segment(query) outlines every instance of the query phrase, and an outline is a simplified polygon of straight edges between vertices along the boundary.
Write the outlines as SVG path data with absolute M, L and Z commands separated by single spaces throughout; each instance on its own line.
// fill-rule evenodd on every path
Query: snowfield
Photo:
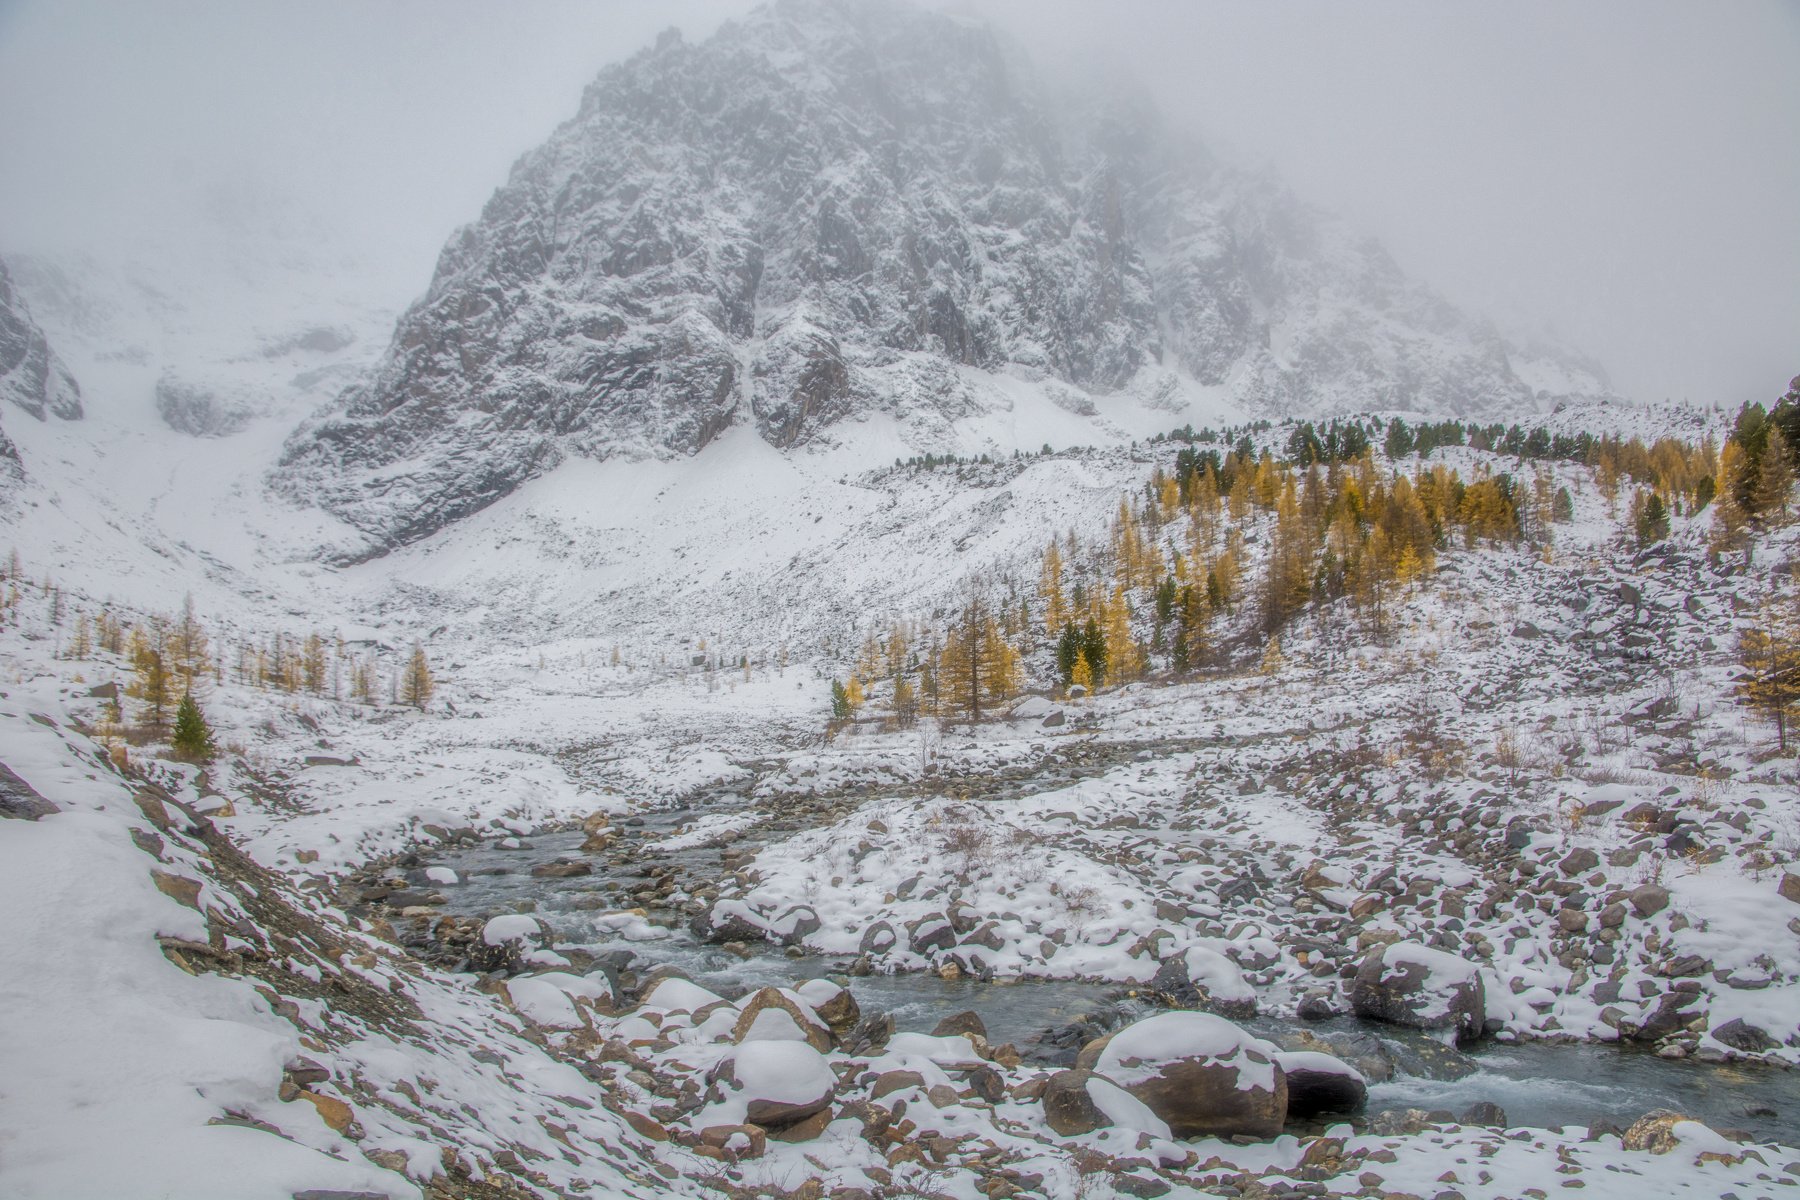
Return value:
M 1640 1042 L 1699 1060 L 1800 1061 L 1800 908 L 1780 892 L 1800 842 L 1793 759 L 1769 756 L 1769 731 L 1731 701 L 1733 624 L 1791 548 L 1785 534 L 1745 573 L 1703 561 L 1704 520 L 1681 519 L 1662 553 L 1626 555 L 1590 482 L 1551 562 L 1522 549 L 1448 550 L 1380 645 L 1305 619 L 1284 638 L 1285 666 L 1021 703 L 990 723 L 827 729 L 827 692 L 868 631 L 952 605 L 970 574 L 1029 582 L 1050 531 L 1103 531 L 1119 499 L 1174 447 L 1102 450 L 927 473 L 848 470 L 822 458 L 740 467 L 726 445 L 681 465 L 572 463 L 442 537 L 354 569 L 219 559 L 153 534 L 162 505 L 113 524 L 81 476 L 24 496 L 9 521 L 25 572 L 0 638 L 0 759 L 60 813 L 0 823 L 6 913 L 4 1060 L 24 1065 L 0 1093 L 0 1176 L 9 1195 L 473 1195 L 478 1180 L 540 1195 L 927 1189 L 950 1196 L 1186 1193 L 1323 1181 L 1332 1189 L 1511 1197 L 1577 1180 L 1596 1196 L 1779 1194 L 1800 1151 L 1731 1141 L 1692 1121 L 1620 1135 L 1482 1126 L 1418 1114 L 1409 1125 L 1339 1125 L 1252 1144 L 1173 1139 L 1109 1060 L 1087 1091 L 1104 1125 L 1070 1136 L 1050 1128 L 1039 1095 L 1055 1069 L 967 1036 L 900 1032 L 873 1046 L 834 1026 L 824 1053 L 764 1035 L 792 1017 L 671 978 L 642 1004 L 577 946 L 538 948 L 502 987 L 421 964 L 389 939 L 437 920 L 432 898 L 474 881 L 421 873 L 408 908 L 371 916 L 354 883 L 413 848 L 476 835 L 521 840 L 601 814 L 606 828 L 700 797 L 693 818 L 642 843 L 664 856 L 727 848 L 730 867 L 681 884 L 670 903 L 869 970 L 1107 981 L 1145 995 L 1191 986 L 1203 1005 L 1288 1018 L 1310 1002 L 1343 1012 L 1353 969 L 1373 948 L 1410 941 L 1482 978 L 1491 1038 Z M 226 671 L 203 699 L 228 754 L 203 775 L 135 745 L 121 774 L 96 738 L 106 702 L 91 689 L 130 677 L 119 656 L 65 657 L 73 613 L 167 611 L 191 589 Z M 229 669 L 236 645 L 320 628 L 391 670 L 415 638 L 430 648 L 441 691 L 427 713 L 246 686 Z M 790 1142 L 742 1121 L 752 1103 L 797 1105 L 821 1089 L 832 1096 Z M 666 927 L 623 904 L 595 915 L 654 961 Z M 824 1015 L 837 989 L 816 986 L 785 1001 Z M 492 943 L 536 931 L 535 919 L 501 915 Z M 1041 688 L 1045 648 L 1026 664 Z

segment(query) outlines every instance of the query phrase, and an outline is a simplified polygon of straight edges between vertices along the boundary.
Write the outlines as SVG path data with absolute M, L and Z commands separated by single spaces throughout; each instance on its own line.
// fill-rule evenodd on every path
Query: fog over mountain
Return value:
M 1391 3 L 1373 12 L 1320 6 L 1137 4 L 1122 18 L 1110 8 L 987 1 L 961 9 L 995 20 L 1054 77 L 1122 68 L 1234 165 L 1271 161 L 1302 197 L 1341 212 L 1387 245 L 1403 269 L 1514 332 L 1551 330 L 1597 357 L 1625 395 L 1738 404 L 1784 382 L 1800 316 L 1800 226 L 1787 215 L 1800 181 L 1793 136 L 1800 86 L 1789 66 L 1800 40 L 1800 18 L 1784 4 L 1517 6 L 1491 10 Z M 115 11 L 19 2 L 0 9 L 0 91 L 9 112 L 32 114 L 0 128 L 0 254 L 117 246 L 140 256 L 215 239 L 222 209 L 259 229 L 306 227 L 359 261 L 358 285 L 395 310 L 419 296 L 445 234 L 477 210 L 520 152 L 568 115 L 599 66 L 634 52 L 670 24 L 696 42 L 751 3 L 583 4 L 542 2 L 497 13 L 487 6 L 308 6 L 303 17 L 277 4 L 135 6 Z

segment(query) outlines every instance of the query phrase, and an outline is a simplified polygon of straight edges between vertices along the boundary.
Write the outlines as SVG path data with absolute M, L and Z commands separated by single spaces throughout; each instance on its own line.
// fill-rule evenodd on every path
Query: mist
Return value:
M 1548 332 L 1597 357 L 1626 396 L 1725 404 L 1772 400 L 1800 364 L 1800 7 L 1779 4 L 1243 5 L 1144 2 L 1127 8 L 1038 0 L 978 0 L 958 7 L 1001 25 L 1052 75 L 1122 71 L 1235 165 L 1272 167 L 1306 200 L 1341 213 L 1384 241 L 1407 271 L 1513 332 Z M 397 308 L 422 292 L 447 234 L 473 217 L 514 160 L 574 112 L 583 86 L 602 66 L 639 50 L 670 24 L 697 40 L 752 4 L 689 0 L 653 5 L 543 0 L 501 7 L 467 1 L 311 4 L 162 2 L 110 5 L 25 0 L 0 10 L 0 253 L 85 251 L 98 257 L 179 255 L 228 233 L 327 247 L 347 263 L 343 286 Z

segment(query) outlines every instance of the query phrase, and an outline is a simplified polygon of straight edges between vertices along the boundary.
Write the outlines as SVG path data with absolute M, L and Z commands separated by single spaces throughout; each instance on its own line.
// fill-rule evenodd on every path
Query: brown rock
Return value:
M 760 1127 L 748 1124 L 712 1126 L 702 1130 L 699 1135 L 702 1146 L 728 1153 L 738 1160 L 762 1156 L 766 1150 L 766 1134 Z
M 629 1126 L 641 1136 L 656 1142 L 667 1142 L 670 1136 L 668 1130 L 653 1118 L 629 1109 L 623 1109 L 619 1114 Z
M 840 987 L 833 997 L 814 1006 L 814 1011 L 834 1032 L 840 1035 L 854 1028 L 858 1023 L 861 1017 L 859 1006 L 849 989 Z
M 183 905 L 197 911 L 200 907 L 199 898 L 202 886 L 199 881 L 153 868 L 151 874 L 158 890 Z
M 299 1093 L 299 1098 L 312 1104 L 326 1124 L 340 1134 L 348 1134 L 354 1118 L 352 1109 L 347 1103 L 334 1097 L 303 1089 Z
M 1664 910 L 1669 905 L 1670 895 L 1666 889 L 1654 884 L 1645 884 L 1631 891 L 1626 898 L 1640 918 L 1648 918 Z
M 924 1087 L 924 1078 L 919 1072 L 907 1070 L 896 1070 L 882 1073 L 876 1079 L 870 1090 L 871 1099 L 880 1099 L 897 1091 L 915 1087 Z
M 531 876 L 541 878 L 568 878 L 590 875 L 593 867 L 588 862 L 559 860 L 554 862 L 540 864 L 532 868 Z
M 1111 1124 L 1095 1104 L 1087 1090 L 1087 1082 L 1093 1077 L 1090 1069 L 1063 1070 L 1049 1077 L 1043 1087 L 1042 1098 L 1047 1122 L 1058 1135 L 1066 1137 L 1081 1135 Z
M 769 1132 L 768 1136 L 787 1143 L 795 1143 L 813 1140 L 820 1136 L 833 1119 L 832 1113 L 826 1108 L 798 1121 Z
M 1691 1119 L 1670 1110 L 1658 1109 L 1648 1113 L 1630 1126 L 1623 1136 L 1624 1149 L 1636 1151 L 1647 1151 L 1653 1154 L 1666 1154 L 1677 1148 L 1680 1141 L 1671 1133 L 1674 1125 Z
M 1777 888 L 1777 892 L 1780 897 L 1793 903 L 1800 904 L 1800 875 L 1788 872 L 1784 872 Z
M 943 1018 L 933 1029 L 932 1036 L 943 1037 L 962 1035 L 974 1035 L 986 1039 L 987 1031 L 983 1019 L 973 1011 L 964 1011 Z

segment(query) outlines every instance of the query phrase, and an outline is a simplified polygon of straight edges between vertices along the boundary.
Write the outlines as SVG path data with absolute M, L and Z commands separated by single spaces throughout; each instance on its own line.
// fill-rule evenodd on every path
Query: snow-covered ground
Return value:
M 1217 1004 L 1344 1009 L 1357 964 L 1381 945 L 1418 941 L 1477 965 L 1496 1038 L 1636 1039 L 1671 1056 L 1800 1062 L 1800 906 L 1780 892 L 1800 850 L 1794 759 L 1770 754 L 1770 731 L 1731 700 L 1735 628 L 1794 551 L 1791 532 L 1762 546 L 1753 572 L 1706 561 L 1704 516 L 1681 519 L 1662 553 L 1633 554 L 1583 470 L 1557 467 L 1578 505 L 1549 562 L 1529 548 L 1448 549 L 1380 642 L 1307 618 L 1284 636 L 1282 670 L 1143 682 L 984 725 L 856 726 L 827 737 L 828 689 L 870 632 L 939 616 L 975 577 L 1029 595 L 1050 537 L 1102 538 L 1121 498 L 1174 458 L 1141 406 L 1066 431 L 1100 449 L 1032 455 L 999 403 L 964 432 L 991 464 L 888 470 L 909 444 L 880 418 L 843 430 L 839 445 L 787 456 L 736 433 L 679 462 L 569 462 L 440 536 L 351 569 L 322 567 L 310 552 L 343 536 L 333 521 L 271 500 L 263 483 L 288 425 L 323 384 L 282 384 L 237 434 L 197 440 L 155 415 L 156 356 L 102 366 L 107 338 L 49 312 L 89 390 L 87 422 L 7 421 L 30 475 L 3 521 L 23 570 L 0 630 L 0 762 L 62 812 L 0 824 L 0 1187 L 8 1196 L 290 1196 L 312 1190 L 395 1195 L 639 1194 L 861 1188 L 870 1194 L 1101 1196 L 1329 1182 L 1330 1189 L 1513 1197 L 1581 1181 L 1593 1195 L 1779 1195 L 1799 1154 L 1679 1126 L 1656 1156 L 1606 1135 L 1437 1123 L 1420 1134 L 1337 1129 L 1257 1142 L 1169 1139 L 1116 1079 L 1089 1092 L 1113 1125 L 1066 1137 L 1051 1129 L 1040 1094 L 1053 1072 L 963 1038 L 900 1034 L 884 1048 L 828 1038 L 821 1053 L 837 1093 L 805 1140 L 703 1139 L 707 1121 L 798 1096 L 822 1078 L 803 1053 L 738 1056 L 742 1000 L 634 1005 L 614 979 L 554 947 L 537 951 L 555 971 L 486 985 L 426 968 L 395 946 L 387 922 L 345 913 L 339 884 L 360 868 L 464 831 L 513 836 L 603 813 L 616 822 L 712 788 L 751 802 L 668 837 L 664 851 L 740 838 L 747 851 L 715 879 L 683 882 L 693 907 L 874 968 L 1105 980 L 1145 990 L 1173 962 Z M 226 753 L 204 776 L 141 744 L 109 758 L 98 687 L 130 678 L 121 655 L 68 656 L 76 617 L 172 614 L 191 593 L 221 670 L 200 695 Z M 237 673 L 242 651 L 319 633 L 336 680 L 324 695 L 253 687 Z M 350 702 L 342 673 L 373 662 L 381 693 L 415 640 L 428 649 L 440 688 L 429 711 Z M 308 354 L 351 364 L 356 348 L 258 350 L 249 320 L 241 349 L 206 351 L 241 390 L 293 376 Z M 830 994 L 789 996 L 798 1030 Z M 1037 645 L 1026 672 L 1045 691 L 1049 648 Z M 1458 448 L 1440 456 L 1467 474 L 1487 457 Z M 1020 409 L 1043 395 L 1014 380 Z

